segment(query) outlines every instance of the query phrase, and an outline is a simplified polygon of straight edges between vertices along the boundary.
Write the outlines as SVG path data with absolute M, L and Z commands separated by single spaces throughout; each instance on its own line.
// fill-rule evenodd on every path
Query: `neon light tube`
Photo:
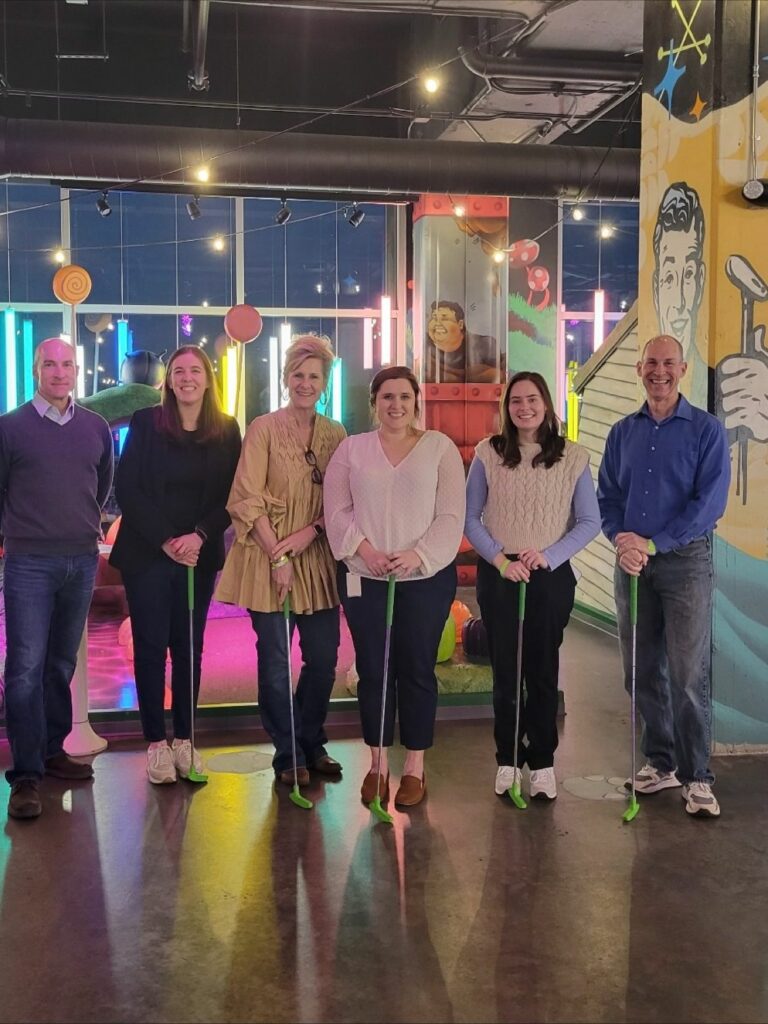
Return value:
M 343 383 L 343 364 L 341 358 L 336 358 L 333 365 L 331 375 L 331 415 L 334 420 L 341 422 L 343 413 L 343 397 L 342 393 Z
M 9 412 L 16 408 L 18 404 L 17 379 L 16 338 L 16 312 L 9 308 L 4 311 L 6 390 L 6 411 Z
M 77 345 L 76 350 L 77 370 L 76 393 L 76 398 L 81 398 L 85 396 L 85 351 L 83 345 Z
M 23 342 L 23 368 L 24 400 L 27 401 L 33 397 L 35 390 L 35 384 L 33 368 L 34 356 L 34 347 L 33 324 L 31 320 L 23 320 L 22 332 Z
M 363 369 L 371 369 L 373 366 L 373 330 L 375 319 L 367 317 L 363 321 Z
M 278 339 L 275 335 L 269 338 L 269 408 L 271 412 L 277 411 L 280 407 L 280 391 L 279 368 Z
M 593 352 L 598 350 L 602 344 L 604 339 L 604 322 L 605 300 L 605 292 L 601 289 L 594 291 L 594 313 L 593 336 Z
M 381 296 L 381 361 L 382 365 L 388 365 L 391 361 L 391 298 L 387 296 Z

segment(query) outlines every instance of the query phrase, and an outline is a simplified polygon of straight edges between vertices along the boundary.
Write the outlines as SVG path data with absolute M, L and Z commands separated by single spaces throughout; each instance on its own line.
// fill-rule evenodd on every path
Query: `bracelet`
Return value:
M 206 532 L 200 527 L 196 526 L 193 531 L 201 540 L 204 544 L 208 540 L 208 536 Z
M 504 560 L 498 570 L 501 577 L 504 578 L 507 568 L 511 564 L 511 560 L 505 557 Z
M 287 555 L 283 555 L 278 560 L 270 562 L 271 569 L 276 569 L 281 567 L 289 563 L 291 561 Z
M 318 523 L 316 522 L 311 524 L 313 530 L 314 530 L 316 537 L 321 537 L 324 533 L 324 528 Z

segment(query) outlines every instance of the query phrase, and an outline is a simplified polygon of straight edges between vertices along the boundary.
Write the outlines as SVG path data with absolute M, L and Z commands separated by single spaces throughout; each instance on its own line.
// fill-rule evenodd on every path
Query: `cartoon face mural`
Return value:
M 659 332 L 676 338 L 682 343 L 685 360 L 691 360 L 696 352 L 696 331 L 706 275 L 703 253 L 705 228 L 704 217 L 697 192 L 684 182 L 677 182 L 666 190 L 659 207 L 653 238 L 654 265 L 653 278 L 653 298 L 658 320 Z
M 441 352 L 455 352 L 465 341 L 465 324 L 463 308 L 457 303 L 440 300 L 432 303 L 430 316 L 427 325 L 427 334 L 429 339 Z
M 438 299 L 430 304 L 430 314 L 426 325 L 427 343 L 427 355 L 425 380 L 429 382 L 464 383 L 494 383 L 503 379 L 504 369 L 503 354 L 499 354 L 497 340 L 492 336 L 474 334 L 467 330 L 464 309 L 459 303 L 444 299 Z

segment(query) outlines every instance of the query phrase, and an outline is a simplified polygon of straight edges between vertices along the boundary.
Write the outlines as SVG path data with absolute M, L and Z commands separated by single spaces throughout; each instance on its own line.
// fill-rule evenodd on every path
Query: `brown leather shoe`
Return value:
M 94 774 L 93 768 L 91 764 L 74 760 L 64 750 L 59 753 L 45 760 L 45 774 L 68 780 L 87 780 L 92 778 Z
M 361 797 L 364 803 L 369 804 L 375 797 L 377 793 L 377 785 L 379 789 L 381 800 L 385 801 L 389 799 L 389 773 L 387 773 L 379 783 L 379 774 L 371 769 L 365 777 L 361 789 Z
M 12 787 L 8 805 L 8 816 L 18 819 L 30 819 L 38 817 L 41 813 L 42 809 L 39 793 L 39 785 L 36 779 L 21 779 L 12 783 Z
M 276 777 L 280 783 L 290 786 L 294 786 L 294 773 L 292 768 L 279 772 Z M 299 786 L 310 784 L 310 776 L 306 767 L 302 765 L 297 767 L 296 779 Z
M 342 766 L 338 761 L 326 754 L 318 758 L 313 764 L 309 765 L 309 769 L 323 775 L 330 776 L 340 776 L 342 772 Z
M 426 780 L 424 774 L 420 780 L 416 776 L 408 775 L 403 775 L 397 792 L 395 798 L 395 804 L 401 806 L 414 806 L 420 803 L 426 792 Z

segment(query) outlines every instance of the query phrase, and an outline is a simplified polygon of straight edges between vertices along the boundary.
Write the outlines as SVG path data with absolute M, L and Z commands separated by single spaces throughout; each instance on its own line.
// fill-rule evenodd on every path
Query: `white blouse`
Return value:
M 398 466 L 392 466 L 381 445 L 378 429 L 367 433 L 347 437 L 336 450 L 327 468 L 324 483 L 324 507 L 325 527 L 332 552 L 337 559 L 344 560 L 351 572 L 373 579 L 364 561 L 355 551 L 366 538 L 374 548 L 389 553 L 413 548 L 422 560 L 423 571 L 413 574 L 410 579 L 426 579 L 449 565 L 456 556 L 463 533 L 465 510 L 465 482 L 464 469 L 458 449 L 447 436 L 437 431 L 427 430 Z

